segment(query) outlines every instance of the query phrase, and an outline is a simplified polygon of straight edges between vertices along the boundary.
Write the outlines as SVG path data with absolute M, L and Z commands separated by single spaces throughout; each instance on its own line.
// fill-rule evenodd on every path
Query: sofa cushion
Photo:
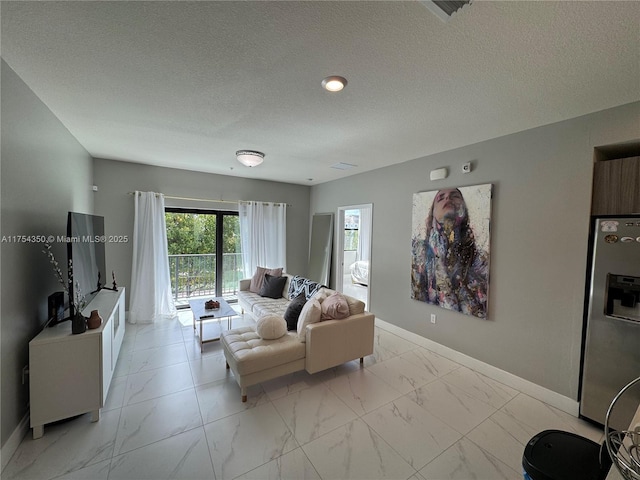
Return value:
M 259 304 L 272 304 L 283 305 L 285 308 L 289 301 L 281 297 L 274 299 L 267 297 L 263 297 L 255 293 L 247 291 L 239 291 L 238 294 L 238 300 L 251 312 L 255 311 L 255 306 Z M 282 311 L 284 312 L 284 308 Z
M 269 315 L 273 315 L 284 316 L 284 312 L 286 311 L 287 301 L 283 299 L 271 299 L 267 297 L 260 297 L 269 301 L 261 302 L 254 303 L 251 313 L 255 320 L 263 316 Z
M 304 292 L 307 299 L 310 299 L 322 286 L 321 284 L 312 281 L 306 278 L 296 275 L 291 279 L 288 290 L 288 296 L 290 300 L 296 297 L 301 293 Z
M 286 277 L 276 276 L 271 275 L 267 273 L 264 276 L 264 281 L 259 293 L 260 296 L 265 297 L 276 299 L 282 298 L 282 294 L 284 285 L 286 281 Z
M 300 342 L 306 342 L 306 326 L 319 322 L 321 318 L 321 306 L 318 300 L 313 298 L 306 302 L 300 314 L 297 325 L 297 335 Z
M 287 324 L 287 328 L 289 331 L 293 330 L 297 330 L 297 323 L 301 312 L 304 306 L 307 301 L 305 294 L 302 292 L 290 302 L 286 309 L 284 313 L 284 318 Z
M 278 277 L 282 275 L 283 268 L 268 269 L 263 267 L 258 266 L 253 276 L 248 290 L 254 293 L 259 293 L 262 286 L 264 282 L 265 274 L 267 274 Z
M 287 333 L 287 325 L 285 320 L 283 317 L 276 315 L 267 315 L 258 319 L 256 323 L 256 331 L 262 339 L 269 340 L 280 338 Z
M 245 309 L 252 313 L 254 305 L 260 301 L 265 300 L 265 298 L 261 297 L 257 294 L 249 291 L 248 289 L 244 291 L 240 291 L 236 294 L 238 294 L 238 299 L 239 303 L 243 304 Z
M 295 332 L 291 332 L 277 339 L 271 340 L 262 339 L 252 327 L 242 327 L 237 329 L 222 332 L 221 339 L 225 353 L 229 355 L 228 362 L 233 362 L 239 375 L 246 375 L 275 367 L 304 358 L 306 354 L 306 345 L 297 340 Z
M 349 308 L 346 298 L 339 292 L 335 292 L 324 299 L 321 304 L 321 320 L 336 319 L 343 319 L 349 317 Z

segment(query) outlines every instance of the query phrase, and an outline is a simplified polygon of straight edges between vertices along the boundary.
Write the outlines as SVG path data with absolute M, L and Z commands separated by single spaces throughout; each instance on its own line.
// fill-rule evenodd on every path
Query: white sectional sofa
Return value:
M 272 340 L 261 339 L 254 327 L 244 327 L 223 332 L 221 340 L 228 368 L 232 370 L 241 390 L 242 402 L 247 400 L 247 387 L 252 385 L 303 369 L 312 374 L 360 358 L 361 364 L 364 357 L 373 353 L 374 333 L 374 315 L 364 310 L 364 302 L 345 295 L 349 308 L 349 317 L 338 320 L 326 320 L 307 325 L 303 335 L 305 340 L 301 342 L 297 331 L 291 331 L 279 338 Z M 290 301 L 286 296 L 292 275 L 285 274 L 288 278 L 284 286 L 282 297 L 278 299 L 265 298 L 249 291 L 250 279 L 241 280 L 238 298 L 244 314 L 257 319 L 264 315 L 283 315 Z M 324 295 L 335 292 L 329 289 L 324 289 Z

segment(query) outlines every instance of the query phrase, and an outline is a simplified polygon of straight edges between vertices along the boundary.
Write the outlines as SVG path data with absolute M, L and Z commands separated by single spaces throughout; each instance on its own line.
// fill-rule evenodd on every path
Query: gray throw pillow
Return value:
M 263 284 L 258 294 L 263 297 L 266 297 L 275 299 L 282 298 L 283 289 L 287 279 L 287 277 L 281 276 L 273 276 L 266 273 Z
M 301 312 L 307 300 L 304 292 L 302 292 L 290 302 L 284 314 L 284 318 L 287 324 L 287 331 L 297 330 L 297 323 Z

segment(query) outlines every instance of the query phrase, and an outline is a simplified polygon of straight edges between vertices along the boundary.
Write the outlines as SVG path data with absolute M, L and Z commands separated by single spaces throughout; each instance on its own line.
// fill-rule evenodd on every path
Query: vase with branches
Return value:
M 53 267 L 54 275 L 62 286 L 64 291 L 70 299 L 72 316 L 71 315 L 72 327 L 72 333 L 76 334 L 83 333 L 86 329 L 86 320 L 82 313 L 86 305 L 86 301 L 85 296 L 82 292 L 78 280 L 73 284 L 73 267 L 72 260 L 69 258 L 67 280 L 64 276 L 57 261 L 49 243 L 45 243 L 43 251 L 48 258 L 50 263 Z M 71 298 L 70 291 L 70 286 L 74 286 L 71 290 L 73 291 L 73 298 Z

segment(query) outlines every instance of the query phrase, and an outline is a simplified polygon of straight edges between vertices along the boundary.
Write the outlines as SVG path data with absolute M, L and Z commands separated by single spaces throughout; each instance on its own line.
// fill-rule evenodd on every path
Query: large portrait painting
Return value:
M 490 236 L 492 184 L 455 188 L 446 188 L 436 191 L 414 193 L 413 198 L 411 264 L 411 295 L 413 299 L 480 318 L 487 318 L 489 282 Z

